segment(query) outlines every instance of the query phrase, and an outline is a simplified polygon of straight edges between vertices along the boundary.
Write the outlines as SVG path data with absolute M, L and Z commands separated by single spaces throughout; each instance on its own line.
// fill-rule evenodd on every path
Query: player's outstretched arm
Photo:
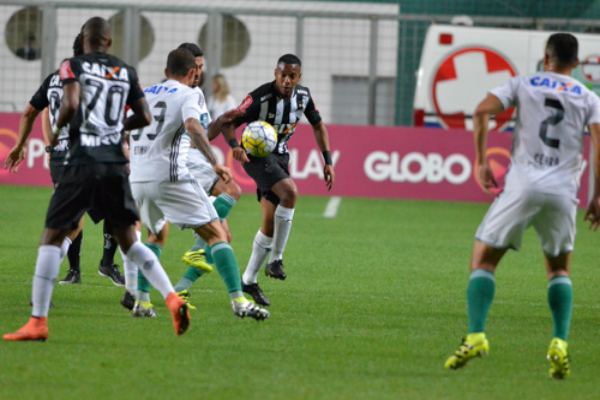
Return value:
M 600 123 L 589 124 L 589 130 L 592 141 L 594 160 L 593 158 L 594 181 L 595 182 L 593 195 L 590 201 L 584 220 L 590 221 L 590 229 L 597 230 L 600 226 Z
M 214 140 L 221 132 L 226 124 L 230 124 L 237 118 L 243 116 L 245 112 L 238 109 L 231 109 L 217 118 L 211 122 L 208 128 L 208 137 L 210 141 Z
M 19 165 L 24 159 L 26 154 L 26 142 L 33 128 L 34 122 L 41 110 L 38 110 L 29 104 L 27 104 L 26 108 L 21 117 L 19 124 L 19 131 L 16 143 L 9 153 L 5 161 L 5 168 L 12 172 L 16 173 Z
M 498 188 L 498 185 L 492 171 L 488 164 L 486 154 L 487 146 L 488 128 L 490 117 L 504 111 L 504 107 L 499 98 L 492 94 L 489 94 L 477 107 L 473 116 L 475 148 L 476 156 L 477 178 L 484 192 L 491 195 L 495 195 L 491 190 L 492 187 Z
M 129 131 L 142 128 L 148 125 L 152 122 L 152 115 L 150 111 L 145 97 L 140 97 L 129 105 L 134 114 L 127 118 L 124 122 L 124 130 Z
M 315 125 L 313 125 L 313 131 L 318 145 L 323 154 L 324 159 L 325 163 L 323 172 L 327 187 L 330 192 L 333 188 L 335 180 L 335 174 L 334 170 L 331 156 L 330 147 L 327 130 L 322 120 Z
M 199 120 L 195 118 L 188 118 L 185 122 L 185 128 L 195 146 L 205 157 L 208 162 L 212 165 L 215 171 L 227 184 L 231 179 L 231 173 L 229 169 L 218 162 L 210 145 L 207 135 L 204 134 L 204 129 Z
M 228 123 L 223 126 L 222 131 L 224 137 L 226 141 L 232 149 L 232 155 L 235 160 L 239 161 L 243 164 L 245 162 L 249 162 L 249 160 L 244 149 L 240 145 L 236 138 L 235 133 L 235 127 L 233 123 Z

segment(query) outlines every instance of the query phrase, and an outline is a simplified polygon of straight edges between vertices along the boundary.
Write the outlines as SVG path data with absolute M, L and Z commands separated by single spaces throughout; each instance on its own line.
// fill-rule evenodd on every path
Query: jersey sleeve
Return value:
M 37 110 L 42 110 L 49 105 L 48 92 L 50 81 L 54 74 L 47 77 L 31 99 L 29 104 Z
M 137 73 L 134 68 L 128 67 L 130 86 L 130 90 L 128 95 L 126 104 L 131 106 L 140 98 L 145 97 L 138 78 Z
M 591 101 L 589 102 L 589 106 L 587 116 L 587 120 L 586 125 L 588 125 L 596 123 L 600 123 L 600 99 L 595 93 L 591 93 L 590 96 Z
M 309 99 L 305 109 L 304 113 L 308 120 L 311 125 L 317 125 L 322 119 L 318 110 L 313 101 L 312 96 L 309 96 Z
M 196 119 L 200 121 L 201 115 L 201 110 L 199 105 L 200 97 L 200 93 L 194 91 L 187 95 L 186 96 L 183 102 L 181 111 L 182 115 L 182 123 L 191 118 Z
M 516 98 L 518 85 L 519 81 L 519 77 L 512 77 L 508 82 L 501 86 L 497 88 L 492 90 L 490 93 L 497 97 L 502 103 L 505 109 L 516 106 Z
M 76 59 L 66 59 L 61 65 L 59 71 L 60 78 L 64 85 L 74 82 L 78 81 L 80 75 L 82 71 L 81 64 L 80 60 Z
M 259 119 L 260 105 L 260 100 L 258 95 L 254 91 L 248 95 L 237 109 L 246 113 L 240 117 L 236 118 L 233 123 L 236 128 L 245 123 L 253 122 Z

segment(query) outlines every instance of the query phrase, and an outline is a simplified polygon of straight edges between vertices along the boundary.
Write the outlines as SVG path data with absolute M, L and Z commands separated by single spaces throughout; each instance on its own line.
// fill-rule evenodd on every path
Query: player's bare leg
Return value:
M 194 229 L 194 230 L 209 246 L 210 253 L 215 262 L 216 267 L 228 290 L 234 315 L 241 318 L 248 316 L 258 321 L 263 320 L 270 317 L 269 312 L 256 306 L 248 301 L 244 296 L 242 290 L 238 264 L 232 249 L 226 241 L 226 234 L 218 220 Z
M 207 244 L 200 236 L 196 234 L 196 241 L 190 250 L 183 255 L 182 260 L 190 266 L 178 283 L 175 286 L 176 291 L 182 295 L 189 296 L 188 290 L 194 283 L 198 279 L 204 274 L 212 271 L 211 265 L 215 263 L 210 253 L 207 248 Z M 218 179 L 209 194 L 218 198 L 212 203 L 225 229 L 226 220 L 231 210 L 241 196 L 242 192 L 238 184 L 231 180 L 226 183 L 222 179 Z M 226 230 L 226 241 L 228 244 L 231 240 L 231 234 L 228 228 Z
M 80 255 L 83 236 L 83 231 L 84 217 L 82 216 L 78 224 L 77 228 L 72 231 L 67 235 L 68 241 L 70 241 L 66 254 L 69 260 L 69 271 L 65 278 L 58 283 L 61 284 L 81 284 L 80 259 Z
M 495 289 L 494 271 L 508 249 L 497 249 L 475 240 L 470 267 L 471 273 L 467 293 L 468 319 L 468 334 L 456 352 L 445 363 L 445 368 L 456 369 L 463 367 L 470 359 L 488 354 L 489 348 L 489 343 L 485 335 L 485 325 L 488 313 L 493 300 Z
M 33 280 L 32 295 L 32 310 L 31 317 L 28 323 L 16 332 L 4 335 L 4 339 L 12 341 L 33 340 L 45 341 L 48 337 L 48 330 L 47 321 L 54 285 L 59 272 L 60 263 L 68 251 L 68 245 L 64 244 L 68 234 L 72 233 L 72 229 L 55 229 L 45 228 L 41 237 Z
M 551 365 L 549 373 L 552 378 L 561 379 L 565 378 L 570 374 L 570 370 L 567 341 L 570 325 L 571 314 L 573 302 L 573 294 L 571 281 L 569 276 L 570 270 L 571 252 L 560 254 L 556 257 L 550 257 L 545 254 L 545 260 L 547 275 L 549 280 L 548 289 L 548 300 L 553 319 L 554 327 L 554 332 L 552 340 L 547 353 L 547 358 Z
M 290 234 L 295 205 L 297 198 L 297 189 L 295 184 L 290 177 L 279 182 L 272 187 L 271 191 L 276 194 L 280 201 L 274 211 L 273 226 L 273 250 L 268 264 L 265 270 L 266 275 L 276 279 L 285 280 L 286 275 L 283 269 L 283 264 L 282 260 L 284 251 Z
M 126 228 L 114 229 L 114 236 L 128 259 L 134 262 L 142 272 L 151 285 L 157 289 L 165 299 L 166 303 L 172 314 L 174 326 L 176 334 L 180 335 L 186 332 L 189 326 L 190 318 L 187 303 L 176 294 L 170 281 L 167 275 L 155 254 L 146 246 L 141 243 L 137 238 L 135 224 Z

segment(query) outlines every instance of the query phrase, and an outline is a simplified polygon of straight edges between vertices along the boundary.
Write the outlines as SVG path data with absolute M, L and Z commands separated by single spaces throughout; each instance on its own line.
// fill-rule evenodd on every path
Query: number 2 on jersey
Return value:
M 554 126 L 561 122 L 564 118 L 564 109 L 562 105 L 558 100 L 554 99 L 546 98 L 543 106 L 551 108 L 556 110 L 556 114 L 550 116 L 543 121 L 540 126 L 539 135 L 542 141 L 548 146 L 554 148 L 559 148 L 560 140 L 547 137 L 548 125 Z

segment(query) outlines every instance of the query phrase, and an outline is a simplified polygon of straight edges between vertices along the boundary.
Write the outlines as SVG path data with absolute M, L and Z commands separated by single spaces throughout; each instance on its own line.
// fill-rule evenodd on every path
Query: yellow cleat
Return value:
M 177 293 L 178 296 L 185 301 L 189 310 L 195 310 L 198 309 L 189 302 L 190 294 L 187 289 Z
M 553 338 L 549 347 L 547 354 L 547 358 L 551 365 L 549 372 L 550 377 L 556 379 L 563 379 L 569 376 L 570 372 L 569 358 L 567 349 L 568 345 L 567 342 L 559 338 Z
M 450 357 L 449 357 L 445 363 L 445 368 L 450 369 L 456 369 L 464 367 L 468 361 L 476 357 L 487 356 L 490 347 L 487 339 L 484 333 L 475 333 L 473 334 L 469 334 L 463 341 L 456 352 Z
M 202 249 L 195 251 L 190 251 L 186 252 L 182 258 L 182 261 L 186 263 L 191 266 L 193 266 L 205 273 L 209 273 L 213 271 L 213 267 L 206 261 L 205 253 L 206 252 Z

